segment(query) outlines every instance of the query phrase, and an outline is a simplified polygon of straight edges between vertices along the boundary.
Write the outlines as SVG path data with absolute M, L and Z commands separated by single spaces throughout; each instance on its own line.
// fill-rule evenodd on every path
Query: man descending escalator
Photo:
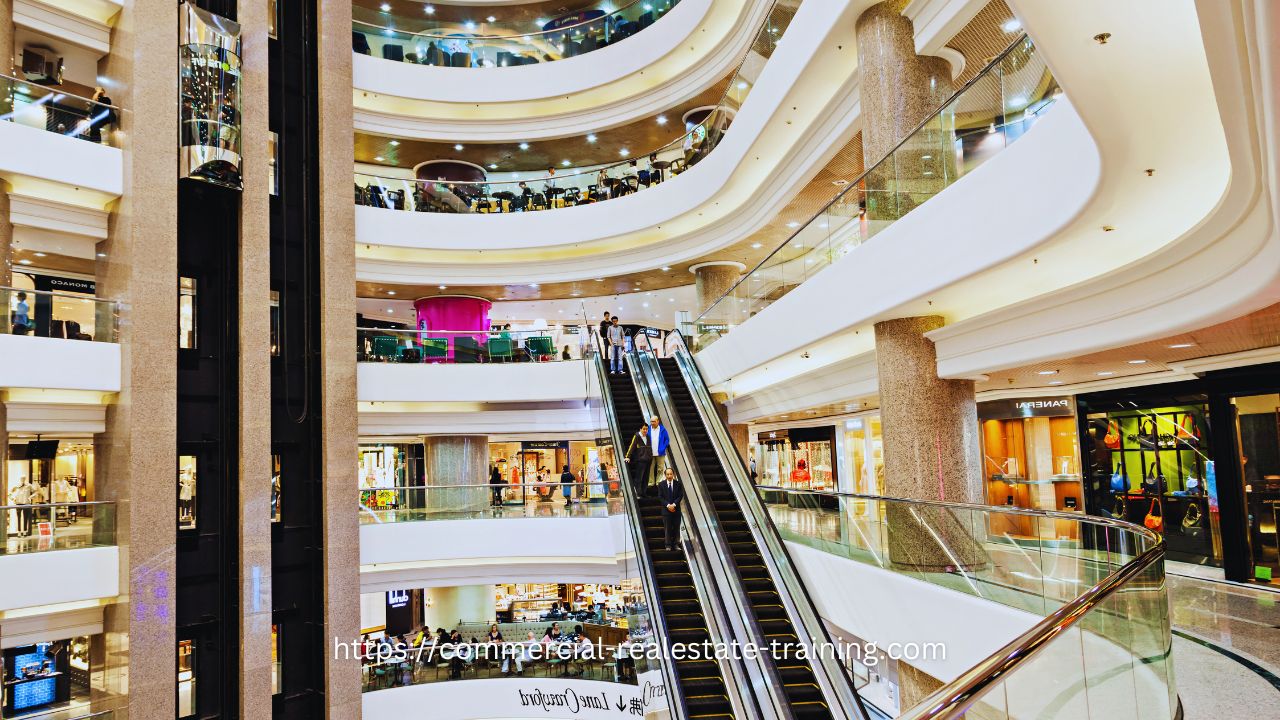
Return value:
M 665 545 L 667 550 L 676 550 L 679 544 L 679 535 L 682 512 L 681 505 L 684 499 L 684 490 L 682 482 L 676 478 L 672 468 L 666 467 L 664 479 L 659 483 L 658 492 L 663 509 L 663 519 L 665 534 Z
M 649 480 L 649 470 L 653 457 L 653 451 L 650 440 L 648 425 L 642 425 L 633 437 L 628 448 L 625 460 L 628 465 L 628 470 L 637 496 L 643 495 L 647 488 Z

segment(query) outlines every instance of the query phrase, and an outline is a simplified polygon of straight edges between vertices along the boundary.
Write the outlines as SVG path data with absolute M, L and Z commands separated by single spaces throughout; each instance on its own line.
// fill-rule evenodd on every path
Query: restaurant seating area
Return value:
M 357 362 L 402 363 L 483 363 L 547 362 L 581 358 L 581 352 L 577 341 L 562 340 L 559 348 L 552 331 L 517 332 L 509 331 L 454 333 L 360 328 L 357 332 Z

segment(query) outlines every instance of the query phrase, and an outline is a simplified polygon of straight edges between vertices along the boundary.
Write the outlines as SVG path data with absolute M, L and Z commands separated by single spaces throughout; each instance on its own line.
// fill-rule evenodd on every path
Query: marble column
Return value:
M 130 720 L 170 720 L 176 716 L 175 556 L 177 491 L 176 472 L 177 239 L 177 45 L 178 5 L 170 0 L 127 0 L 112 30 L 111 51 L 97 70 L 121 108 L 119 137 L 124 156 L 122 197 L 112 205 L 107 238 L 99 243 L 96 275 L 98 296 L 120 302 L 121 390 L 106 411 L 106 431 L 95 438 L 95 489 L 98 499 L 116 502 L 115 524 L 121 559 L 120 600 L 104 609 L 105 663 L 102 684 L 93 688 L 94 701 L 126 691 Z
M 896 319 L 875 323 L 875 330 L 884 451 L 885 494 L 894 497 L 967 503 L 983 503 L 978 423 L 973 380 L 944 380 L 937 376 L 936 348 L 924 334 L 945 324 L 939 315 Z M 980 549 L 971 538 L 978 519 L 977 513 L 954 513 L 946 509 L 924 506 L 907 508 L 899 504 L 889 504 L 890 554 L 895 565 L 925 569 L 938 569 L 982 563 Z
M 934 692 L 943 687 L 944 683 L 936 678 L 903 661 L 898 661 L 896 665 L 899 690 L 899 704 L 902 711 L 914 707 Z
M 490 506 L 491 493 L 487 487 L 459 488 L 446 490 L 434 489 L 462 485 L 483 485 L 489 482 L 489 469 L 488 438 L 483 435 L 461 435 L 457 436 L 424 436 L 424 468 L 425 482 L 430 487 L 426 501 L 429 509 L 439 511 L 484 510 Z M 529 482 L 529 478 L 522 478 L 522 482 Z
M 724 393 L 713 393 L 712 398 L 719 417 L 724 424 L 735 449 L 744 464 L 749 461 L 749 433 L 747 424 L 734 424 L 729 421 L 728 395 Z
M 496 618 L 495 602 L 496 598 L 496 587 L 491 584 L 430 588 L 424 589 L 424 624 L 433 631 L 442 627 L 450 631 L 460 622 L 474 622 L 493 623 Z
M 351 172 L 354 164 L 351 35 L 352 0 L 319 0 L 317 28 L 319 71 L 319 207 L 322 253 L 321 268 L 321 364 L 323 450 L 325 602 L 325 642 L 352 642 L 359 633 L 359 515 L 351 510 L 360 503 L 355 461 L 358 445 L 356 373 L 354 205 L 351 200 Z M 326 720 L 357 720 L 362 715 L 360 662 L 326 654 Z
M 696 264 L 689 269 L 695 274 L 695 283 L 698 315 L 703 313 L 737 283 L 746 268 L 742 263 L 730 261 L 713 261 Z
M 886 156 L 923 121 L 936 112 L 953 92 L 949 62 L 939 57 L 920 56 L 915 53 L 915 35 L 912 21 L 901 13 L 907 0 L 887 0 L 869 8 L 860 15 L 855 27 L 861 76 L 860 93 L 864 157 L 868 169 Z M 872 222 L 896 219 L 941 189 L 954 172 L 953 123 L 943 120 L 929 126 L 894 153 L 894 158 L 869 174 L 866 181 L 868 221 Z
M 242 95 L 241 135 L 244 148 L 239 250 L 239 425 L 238 430 L 239 458 L 240 619 L 240 718 L 270 717 L 272 710 L 272 606 L 271 497 L 272 493 L 271 404 L 263 399 L 271 397 L 270 264 L 265 259 L 270 257 L 270 175 L 273 171 L 266 149 L 269 145 L 268 54 L 269 30 L 268 3 L 253 0 L 239 3 L 238 18 L 241 27 Z
M 13 72 L 15 50 L 14 45 L 13 0 L 0 0 L 0 74 L 15 76 Z

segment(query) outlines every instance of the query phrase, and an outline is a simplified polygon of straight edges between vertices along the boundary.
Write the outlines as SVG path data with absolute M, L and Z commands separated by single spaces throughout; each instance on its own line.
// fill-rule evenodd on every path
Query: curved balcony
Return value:
M 113 301 L 101 300 L 79 294 L 8 288 L 0 288 L 0 307 L 5 310 L 6 321 L 0 328 L 0 388 L 28 388 L 119 392 L 121 383 L 121 349 L 118 343 L 119 304 Z
M 450 37 L 386 52 L 394 58 L 404 53 L 442 63 L 447 44 L 450 66 L 389 60 L 354 51 L 355 130 L 394 137 L 460 141 L 527 141 L 585 133 L 590 130 L 626 124 L 648 115 L 653 107 L 670 107 L 713 86 L 736 67 L 770 5 L 762 0 L 680 0 L 654 23 L 659 30 L 637 30 L 623 21 L 625 40 L 611 28 L 608 42 L 582 55 L 581 47 L 565 46 L 569 56 L 550 62 L 512 64 L 516 57 L 531 57 L 533 51 L 522 43 L 498 50 L 506 41 Z M 381 55 L 387 38 L 385 29 L 368 51 Z M 644 1 L 619 9 L 618 13 L 647 13 Z M 472 63 L 471 67 L 452 67 L 455 56 L 460 64 Z
M 114 598 L 119 592 L 119 555 L 115 532 L 116 506 L 110 502 L 85 502 L 0 505 L 0 575 L 7 580 L 0 585 L 0 612 Z M 75 582 L 46 582 L 48 577 L 75 578 Z

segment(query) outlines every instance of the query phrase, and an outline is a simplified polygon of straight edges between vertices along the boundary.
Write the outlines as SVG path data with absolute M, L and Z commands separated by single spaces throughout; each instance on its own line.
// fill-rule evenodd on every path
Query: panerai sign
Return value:
M 1019 398 L 978 403 L 978 416 L 982 420 L 1038 417 L 1049 417 L 1070 416 L 1074 414 L 1073 398 L 1066 396 L 1031 398 Z

